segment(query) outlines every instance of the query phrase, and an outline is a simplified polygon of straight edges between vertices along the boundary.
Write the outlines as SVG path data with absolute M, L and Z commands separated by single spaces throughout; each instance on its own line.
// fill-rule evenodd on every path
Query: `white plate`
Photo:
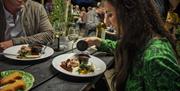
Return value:
M 16 57 L 18 56 L 12 55 L 4 55 L 5 57 L 16 60 L 27 61 L 37 60 L 46 58 L 51 56 L 52 54 L 53 56 L 54 50 L 53 49 L 47 46 L 45 50 L 45 53 L 40 55 L 40 57 L 36 58 L 23 58 L 21 59 Z M 4 53 L 7 54 L 5 53 L 10 54 L 14 54 L 18 55 L 18 52 L 22 46 L 27 46 L 27 44 L 23 44 L 25 45 L 19 45 L 10 47 L 4 50 L 3 53 Z M 42 47 L 45 48 L 45 46 Z
M 71 58 L 74 54 L 75 53 L 70 53 L 68 54 L 63 54 L 58 56 L 53 59 L 52 64 L 55 69 L 63 73 L 71 76 L 80 77 L 91 77 L 96 76 L 103 73 L 106 69 L 106 64 L 100 59 L 94 56 L 90 55 L 89 63 L 90 62 L 92 62 L 95 67 L 95 71 L 87 74 L 80 74 L 77 72 L 70 72 L 64 69 L 60 66 L 61 64 L 61 62 L 65 61 L 69 58 Z

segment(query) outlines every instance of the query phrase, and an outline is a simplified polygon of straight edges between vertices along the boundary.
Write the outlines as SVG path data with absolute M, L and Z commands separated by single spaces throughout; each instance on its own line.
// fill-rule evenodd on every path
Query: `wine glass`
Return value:
M 63 35 L 64 37 L 65 31 L 64 26 L 65 28 L 64 24 L 60 23 L 55 23 L 53 27 L 54 27 L 55 31 L 54 29 L 54 36 L 53 37 L 55 42 L 57 39 L 57 48 L 54 50 L 59 51 L 60 51 L 64 49 L 65 47 L 65 45 L 60 44 L 60 39 Z
M 68 38 L 71 42 L 72 40 L 72 50 L 73 50 L 74 43 L 78 40 L 79 36 L 79 31 L 76 27 L 75 25 L 71 25 L 69 28 L 68 33 Z M 72 52 L 73 52 L 74 51 L 72 51 Z

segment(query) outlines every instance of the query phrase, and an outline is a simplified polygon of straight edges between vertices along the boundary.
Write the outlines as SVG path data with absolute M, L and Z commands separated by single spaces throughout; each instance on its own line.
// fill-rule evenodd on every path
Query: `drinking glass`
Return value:
M 54 34 L 53 39 L 54 37 L 54 43 L 57 39 L 57 48 L 54 50 L 59 51 L 60 51 L 65 49 L 65 45 L 64 45 L 59 42 L 63 40 L 60 40 L 61 37 L 65 35 L 65 28 L 64 30 L 65 25 L 62 23 L 55 23 L 53 26 L 55 30 L 54 29 Z
M 72 40 L 72 50 L 73 50 L 74 43 L 78 40 L 79 36 L 79 30 L 74 26 L 76 25 L 72 25 L 69 27 L 68 34 L 68 38 L 71 42 Z M 72 52 L 73 52 L 74 51 L 72 51 Z

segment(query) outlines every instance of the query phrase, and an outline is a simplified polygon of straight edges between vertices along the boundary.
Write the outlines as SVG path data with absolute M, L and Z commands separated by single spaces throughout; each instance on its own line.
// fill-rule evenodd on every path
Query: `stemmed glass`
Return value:
M 71 41 L 73 41 L 72 46 L 72 53 L 73 51 L 73 47 L 75 42 L 78 40 L 79 36 L 79 32 L 78 27 L 77 29 L 75 25 L 71 25 L 69 28 L 68 33 L 68 39 Z
M 60 51 L 64 49 L 65 45 L 61 45 L 60 43 L 60 39 L 63 35 L 64 37 L 65 32 L 64 27 L 65 27 L 63 23 L 55 23 L 53 26 L 55 30 L 54 29 L 54 33 L 53 40 L 56 41 L 57 39 L 57 49 L 56 47 L 55 51 Z

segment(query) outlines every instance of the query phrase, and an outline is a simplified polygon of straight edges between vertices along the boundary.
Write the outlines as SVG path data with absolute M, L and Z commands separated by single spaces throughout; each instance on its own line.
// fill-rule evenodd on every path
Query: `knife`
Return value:
M 8 55 L 13 56 L 17 56 L 17 54 L 5 53 L 0 53 L 0 55 Z

